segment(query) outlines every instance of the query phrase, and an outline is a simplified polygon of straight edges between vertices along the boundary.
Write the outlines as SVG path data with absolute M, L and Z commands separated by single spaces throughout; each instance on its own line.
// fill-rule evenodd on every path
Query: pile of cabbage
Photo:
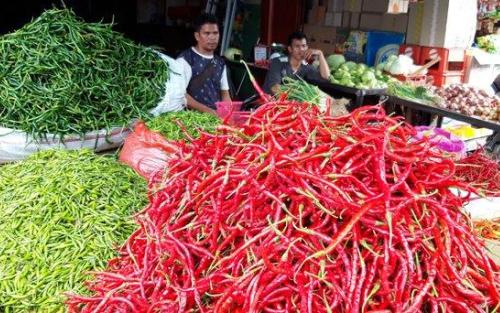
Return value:
M 384 62 L 379 63 L 376 67 L 379 70 L 384 71 L 393 75 L 402 75 L 406 76 L 411 75 L 422 67 L 414 64 L 414 60 L 410 57 L 403 54 L 398 56 L 394 55 L 389 56 Z M 426 74 L 428 70 L 423 70 L 420 74 Z
M 388 83 L 393 79 L 384 74 L 382 70 L 369 67 L 367 65 L 350 61 L 346 62 L 344 56 L 337 54 L 328 56 L 327 61 L 331 71 L 331 74 L 329 79 L 331 83 L 361 89 L 384 89 L 388 87 Z

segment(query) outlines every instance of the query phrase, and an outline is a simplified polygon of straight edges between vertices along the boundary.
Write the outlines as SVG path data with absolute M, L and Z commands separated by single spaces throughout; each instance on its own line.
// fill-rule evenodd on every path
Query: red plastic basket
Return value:
M 429 86 L 433 84 L 431 83 L 429 77 L 425 74 L 421 74 L 417 75 L 393 75 L 400 81 L 405 82 L 411 85 L 416 87 L 421 86 Z
M 216 107 L 217 115 L 223 120 L 227 123 L 238 126 L 244 124 L 248 119 L 251 113 L 246 111 L 241 111 L 241 107 L 243 103 L 238 101 L 228 101 L 226 102 L 216 102 Z

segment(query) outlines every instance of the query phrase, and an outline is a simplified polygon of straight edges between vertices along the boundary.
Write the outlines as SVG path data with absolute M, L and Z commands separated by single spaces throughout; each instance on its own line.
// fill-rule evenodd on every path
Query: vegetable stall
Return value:
M 120 251 L 120 257 L 111 260 L 107 269 L 96 274 L 88 286 L 91 295 L 72 294 L 68 302 L 70 312 L 90 312 L 95 310 L 144 312 L 156 309 L 162 311 L 247 312 L 282 311 L 318 312 L 425 310 L 466 311 L 485 312 L 493 310 L 499 304 L 497 264 L 488 257 L 480 240 L 475 236 L 468 219 L 460 209 L 468 200 L 473 188 L 454 176 L 457 165 L 425 138 L 413 142 L 415 130 L 400 118 L 388 117 L 380 107 L 364 107 L 337 118 L 322 115 L 317 107 L 306 103 L 281 101 L 267 103 L 257 110 L 242 127 L 223 127 L 217 135 L 204 135 L 187 143 L 173 143 L 176 148 L 166 166 L 150 178 L 150 187 L 157 191 L 137 220 L 139 226 Z M 451 187 L 462 189 L 466 194 L 453 194 Z
M 36 19 L 15 31 L 0 37 L 0 101 L 2 105 L 0 112 L 0 162 L 21 159 L 36 151 L 54 147 L 64 147 L 66 142 L 72 144 L 80 142 L 80 146 L 99 149 L 118 147 L 124 139 L 119 136 L 135 119 L 148 117 L 151 111 L 159 105 L 165 92 L 164 86 L 169 76 L 167 63 L 163 61 L 155 50 L 138 45 L 112 29 L 110 24 L 84 22 L 68 9 L 53 9 L 46 11 Z
M 390 109 L 390 104 L 449 117 L 500 132 L 500 102 L 498 97 L 472 86 L 453 84 L 441 87 L 413 83 L 405 79 L 420 68 L 404 56 L 392 56 L 376 66 L 350 61 L 338 53 L 328 57 L 331 79 L 323 81 L 284 79 L 277 95 L 265 95 L 243 60 L 259 100 L 253 111 L 242 111 L 243 102 L 217 103 L 219 116 L 188 110 L 165 112 L 166 82 L 177 74 L 157 51 L 132 42 L 105 23 L 86 23 L 70 11 L 53 9 L 16 31 L 0 37 L 0 123 L 1 128 L 23 132 L 30 143 L 68 140 L 68 135 L 81 139 L 89 133 L 102 130 L 107 141 L 115 128 L 120 128 L 124 143 L 118 150 L 97 154 L 91 148 L 71 151 L 66 146 L 49 148 L 0 167 L 0 312 L 105 312 L 239 312 L 270 313 L 301 312 L 425 313 L 458 312 L 491 313 L 500 310 L 500 256 L 490 253 L 490 243 L 500 245 L 500 217 L 477 219 L 476 206 L 480 201 L 493 216 L 500 196 L 500 160 L 483 148 L 468 154 L 463 141 L 434 126 L 416 126 Z M 349 112 L 332 97 L 352 97 Z M 0 133 L 0 153 L 5 139 Z

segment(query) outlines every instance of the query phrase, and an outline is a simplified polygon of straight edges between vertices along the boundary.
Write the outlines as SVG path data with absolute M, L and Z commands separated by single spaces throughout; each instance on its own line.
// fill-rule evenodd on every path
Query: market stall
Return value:
M 138 313 L 157 312 L 260 313 L 319 312 L 386 313 L 497 312 L 500 304 L 500 159 L 480 146 L 469 152 L 463 139 L 434 125 L 418 125 L 393 107 L 428 113 L 467 123 L 470 129 L 485 128 L 496 132 L 496 144 L 500 131 L 500 99 L 491 91 L 465 83 L 469 61 L 465 47 L 443 47 L 459 32 L 444 29 L 439 37 L 440 19 L 454 20 L 442 2 L 411 3 L 410 9 L 434 12 L 426 21 L 429 33 L 411 35 L 436 46 L 421 47 L 419 43 L 397 44 L 378 27 L 395 31 L 407 17 L 407 1 L 331 1 L 296 10 L 297 3 L 286 11 L 307 11 L 309 26 L 328 16 L 328 25 L 319 25 L 313 43 L 323 47 L 330 72 L 329 79 L 307 81 L 298 77 L 283 77 L 275 95 L 266 94 L 261 87 L 269 57 L 249 63 L 243 51 L 231 50 L 226 54 L 230 74 L 237 67 L 253 88 L 251 106 L 246 98 L 216 102 L 212 113 L 184 110 L 187 84 L 175 60 L 123 37 L 104 23 L 86 23 L 69 10 L 49 10 L 16 31 L 0 37 L 0 127 L 11 129 L 0 135 L 0 154 L 8 146 L 25 151 L 30 144 L 57 143 L 30 151 L 0 167 L 0 312 Z M 366 31 L 370 49 L 354 56 L 323 40 L 331 28 L 344 23 L 344 12 L 352 28 L 374 28 L 355 31 L 355 37 Z M 97 155 L 97 143 L 108 142 L 114 128 L 126 129 L 113 151 Z M 69 135 L 81 140 L 92 131 L 103 131 L 103 139 L 87 149 L 81 145 L 71 146 Z M 15 131 L 22 133 L 18 144 L 5 140 Z M 340 97 L 352 99 L 347 111 Z M 265 30 L 271 42 L 272 28 Z M 262 6 L 276 8 L 272 1 Z

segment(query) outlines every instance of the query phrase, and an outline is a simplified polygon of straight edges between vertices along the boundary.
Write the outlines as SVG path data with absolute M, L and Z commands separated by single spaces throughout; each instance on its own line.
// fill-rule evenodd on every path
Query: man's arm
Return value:
M 227 67 L 225 66 L 222 74 L 220 87 L 221 89 L 221 99 L 226 102 L 231 101 L 231 99 L 229 91 L 229 85 L 227 71 Z
M 227 102 L 231 101 L 231 99 L 230 94 L 228 90 L 221 90 L 221 97 L 222 101 Z
M 306 60 L 315 55 L 318 56 L 319 62 L 319 71 L 321 78 L 325 79 L 326 80 L 329 78 L 330 74 L 330 70 L 325 57 L 324 56 L 323 52 L 321 50 L 311 49 L 306 54 Z
M 192 97 L 188 94 L 186 94 L 187 103 L 187 107 L 201 112 L 209 113 L 215 115 L 217 115 L 216 111 L 205 105 L 199 102 Z

